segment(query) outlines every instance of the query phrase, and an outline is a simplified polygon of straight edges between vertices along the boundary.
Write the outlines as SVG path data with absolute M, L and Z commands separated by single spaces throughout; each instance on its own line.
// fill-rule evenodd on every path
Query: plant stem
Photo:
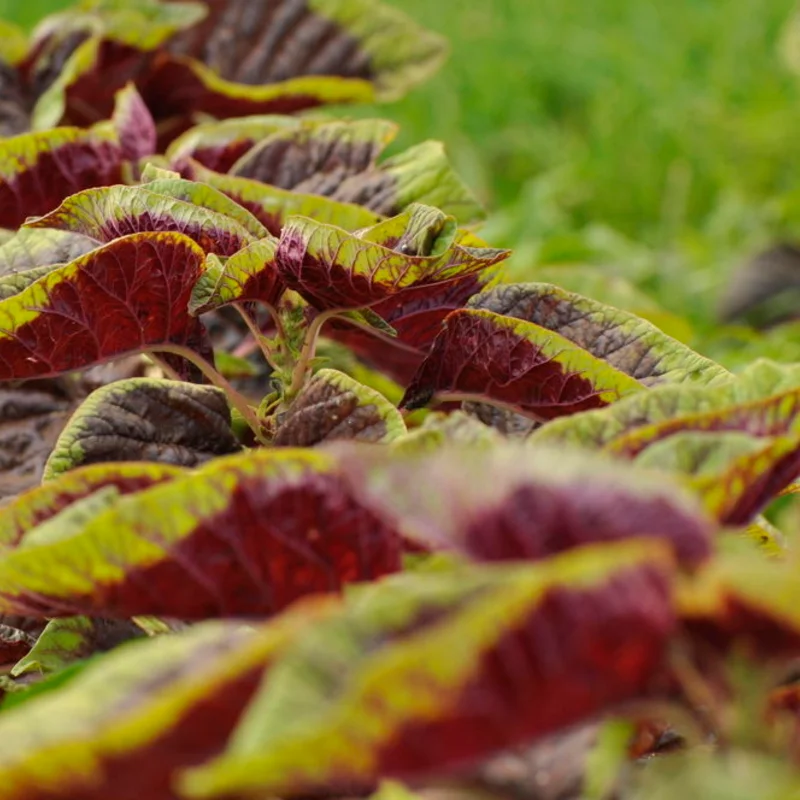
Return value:
M 177 372 L 162 358 L 152 351 L 145 353 L 164 373 L 169 380 L 177 381 L 181 381 L 181 379 Z
M 291 384 L 286 392 L 286 397 L 291 399 L 298 394 L 303 387 L 308 369 L 315 353 L 317 344 L 322 327 L 328 320 L 340 313 L 339 309 L 323 311 L 311 321 L 307 329 L 302 350 L 292 372 Z
M 184 346 L 171 344 L 160 344 L 155 349 L 185 358 L 200 369 L 213 385 L 224 391 L 232 405 L 237 409 L 253 432 L 259 442 L 265 444 L 260 431 L 260 426 L 257 414 L 244 396 L 237 390 L 207 361 L 201 356 L 189 348 Z
M 274 354 L 268 344 L 266 337 L 262 334 L 255 321 L 240 303 L 234 303 L 233 306 L 243 319 L 266 361 L 275 372 L 277 368 L 274 359 Z

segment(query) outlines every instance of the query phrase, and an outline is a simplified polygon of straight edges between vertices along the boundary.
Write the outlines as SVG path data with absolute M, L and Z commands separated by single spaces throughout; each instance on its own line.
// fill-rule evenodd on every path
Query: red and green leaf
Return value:
M 105 123 L 89 129 L 61 128 L 20 135 L 0 142 L 0 227 L 17 228 L 29 217 L 45 214 L 68 196 L 89 187 L 119 183 L 122 178 L 123 155 L 117 134 L 109 124 Z
M 463 245 L 453 218 L 427 206 L 412 206 L 407 212 L 356 233 L 350 233 L 332 225 L 325 225 L 306 218 L 290 218 L 283 229 L 277 254 L 277 264 L 283 280 L 319 310 L 334 309 L 356 309 L 372 305 L 404 291 L 424 286 L 434 290 L 443 284 L 482 273 L 509 256 L 508 251 Z
M 340 440 L 350 440 L 372 443 L 389 443 L 406 434 L 406 426 L 397 408 L 378 392 L 359 383 L 343 373 L 328 368 L 319 371 L 307 382 L 286 413 L 280 418 L 272 444 L 277 446 L 310 447 L 325 442 Z
M 453 771 L 649 692 L 675 625 L 671 596 L 671 563 L 668 551 L 657 543 L 627 542 L 578 550 L 537 565 L 464 568 L 454 572 L 409 574 L 358 592 L 341 613 L 311 626 L 285 647 L 242 719 L 222 756 L 183 774 L 178 787 L 189 798 L 207 798 L 243 795 L 306 796 L 323 791 L 336 794 L 367 791 L 382 777 L 412 780 Z
M 241 449 L 231 429 L 231 414 L 225 394 L 216 388 L 166 380 L 143 378 L 134 378 L 112 383 L 95 391 L 83 402 L 58 439 L 46 465 L 45 478 L 49 480 L 77 467 L 95 463 L 145 461 L 192 467 L 206 462 L 218 456 L 231 454 Z
M 483 310 L 464 309 L 452 312 L 445 320 L 443 328 L 407 390 L 401 405 L 410 409 L 425 406 L 436 397 L 457 397 L 494 403 L 543 421 L 610 404 L 627 395 L 645 390 L 642 384 L 558 333 L 529 322 Z
M 170 480 L 182 474 L 178 467 L 149 463 L 143 464 L 131 463 L 94 465 L 76 469 L 17 497 L 0 510 L 0 548 L 13 547 L 21 540 L 26 531 L 32 530 L 51 519 L 74 503 L 111 485 L 122 495 L 133 493 Z
M 233 303 L 256 301 L 276 307 L 286 288 L 277 268 L 276 255 L 278 240 L 267 236 L 242 249 L 224 262 L 212 257 L 208 257 L 205 270 L 193 289 L 189 308 L 192 314 L 198 314 Z
M 0 735 L 8 738 L 0 758 L 0 780 L 9 799 L 42 800 L 49 798 L 95 800 L 111 797 L 148 798 L 178 798 L 174 784 L 179 768 L 199 764 L 220 751 L 264 673 L 292 635 L 328 612 L 325 602 L 307 605 L 283 624 L 253 630 L 235 622 L 209 622 L 178 634 L 131 643 L 90 663 L 65 685 L 0 715 Z
M 195 126 L 174 140 L 166 150 L 166 156 L 170 164 L 175 168 L 187 166 L 197 170 L 193 162 L 216 173 L 227 173 L 240 158 L 258 143 L 277 132 L 288 129 L 297 129 L 303 124 L 301 118 L 285 115 L 264 115 L 214 121 Z
M 716 363 L 699 355 L 639 317 L 549 284 L 533 283 L 529 284 L 502 284 L 473 298 L 470 307 L 489 311 L 533 323 L 557 333 L 648 387 L 667 382 L 709 385 L 730 380 L 731 374 Z
M 123 237 L 142 232 L 173 232 L 183 234 L 197 243 L 206 252 L 229 257 L 253 241 L 253 237 L 240 223 L 224 214 L 150 190 L 150 183 L 143 186 L 116 186 L 88 189 L 67 198 L 57 209 L 46 215 L 27 223 L 27 227 L 64 230 L 107 243 Z
M 175 233 L 141 233 L 118 239 L 50 272 L 17 294 L 0 302 L 0 380 L 50 376 L 90 366 L 113 358 L 163 345 L 202 347 L 203 327 L 187 310 L 192 288 L 202 273 L 205 255 L 199 246 L 185 236 Z
M 347 583 L 375 578 L 400 568 L 400 539 L 396 533 L 355 499 L 330 456 L 301 450 L 262 450 L 218 459 L 163 484 L 123 497 L 98 497 L 97 493 L 30 531 L 0 555 L 0 610 L 53 617 L 80 614 L 120 618 L 148 614 L 186 619 L 273 614 L 305 594 L 339 591 Z
M 478 560 L 540 559 L 584 544 L 640 537 L 655 537 L 670 542 L 682 564 L 693 567 L 710 555 L 712 523 L 695 498 L 675 481 L 597 456 L 508 443 L 473 449 L 457 442 L 415 452 L 413 448 L 399 449 L 391 456 L 355 452 L 349 458 L 343 450 L 343 463 L 355 491 L 381 516 L 391 521 L 404 535 L 430 549 L 456 550 Z

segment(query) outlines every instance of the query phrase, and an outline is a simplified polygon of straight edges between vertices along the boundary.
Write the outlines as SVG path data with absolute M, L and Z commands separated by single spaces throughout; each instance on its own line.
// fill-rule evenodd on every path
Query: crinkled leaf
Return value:
M 67 196 L 91 186 L 102 186 L 120 182 L 122 178 L 122 152 L 117 135 L 109 125 L 103 124 L 90 129 L 62 128 L 20 135 L 0 142 L 0 227 L 17 228 L 28 217 L 47 213 Z
M 561 335 L 533 323 L 483 310 L 464 309 L 452 312 L 445 320 L 443 329 L 407 390 L 400 406 L 416 409 L 427 404 L 438 394 L 448 393 L 497 403 L 541 420 L 545 420 L 607 405 L 629 394 L 645 390 L 641 383 Z
M 681 382 L 708 385 L 730 379 L 730 373 L 721 366 L 699 355 L 639 317 L 549 284 L 531 283 L 527 284 L 502 284 L 473 298 L 469 305 L 473 308 L 486 310 L 534 323 L 544 328 L 558 333 L 646 386 L 667 382 Z
M 198 314 L 233 303 L 256 301 L 275 306 L 283 294 L 286 287 L 277 270 L 276 257 L 278 240 L 268 236 L 245 247 L 223 263 L 218 259 L 211 257 L 207 260 L 206 269 L 193 289 L 189 307 L 192 314 Z
M 214 172 L 189 160 L 181 170 L 181 174 L 214 187 L 254 215 L 272 235 L 279 236 L 286 219 L 294 215 L 309 217 L 319 222 L 332 224 L 350 231 L 372 226 L 381 220 L 380 216 L 358 205 L 336 201 L 323 196 L 292 191 L 265 184 L 258 181 Z
M 123 620 L 106 620 L 101 618 L 75 617 L 69 617 L 49 622 L 30 651 L 11 669 L 11 674 L 16 677 L 30 673 L 44 675 L 56 673 L 73 663 L 110 650 L 128 641 L 146 636 L 144 631 L 131 621 Z
M 77 469 L 61 476 L 56 480 L 49 481 L 16 498 L 0 511 L 0 548 L 16 546 L 26 532 L 48 521 L 77 501 L 109 486 L 114 487 L 120 495 L 132 493 L 172 479 L 182 474 L 179 468 L 162 464 L 130 464 L 94 465 Z
M 402 417 L 393 404 L 376 391 L 360 384 L 348 376 L 335 370 L 324 369 L 317 372 L 293 401 L 289 409 L 281 419 L 273 440 L 273 445 L 310 447 L 325 441 L 352 440 L 373 443 L 389 443 L 406 433 L 406 428 Z
M 676 482 L 670 482 L 657 472 L 652 474 L 590 454 L 535 448 L 509 442 L 475 450 L 457 442 L 431 451 L 392 456 L 360 454 L 343 462 L 355 489 L 369 506 L 391 521 L 405 535 L 433 549 L 454 549 L 481 560 L 539 559 L 583 544 L 650 535 L 670 542 L 683 564 L 694 565 L 709 555 L 712 524 L 697 501 Z
M 335 199 L 350 199 L 337 196 L 342 184 L 372 169 L 379 155 L 396 136 L 398 128 L 396 124 L 382 119 L 311 121 L 277 130 L 250 149 L 231 167 L 231 174 L 290 190 L 331 196 Z
M 231 414 L 224 392 L 214 387 L 148 378 L 134 378 L 112 383 L 96 391 L 82 404 L 60 436 L 47 463 L 44 477 L 49 480 L 77 467 L 100 462 L 147 461 L 192 467 L 216 457 L 237 452 L 240 448 L 231 428 Z
M 35 282 L 55 269 L 59 265 L 53 265 L 34 268 L 17 273 L 12 273 L 0 278 L 0 300 L 4 300 L 18 294 Z
M 148 165 L 142 172 L 142 179 L 147 190 L 188 202 L 214 212 L 220 213 L 235 220 L 255 238 L 259 239 L 267 235 L 268 231 L 255 217 L 237 202 L 221 191 L 204 183 L 181 178 L 178 173 Z
M 185 619 L 274 613 L 305 594 L 337 591 L 350 582 L 375 578 L 400 568 L 400 541 L 397 534 L 358 502 L 339 474 L 335 460 L 320 453 L 284 449 L 257 451 L 218 459 L 163 484 L 118 499 L 104 511 L 86 510 L 84 522 L 78 525 L 67 507 L 64 526 L 50 518 L 47 536 L 37 536 L 35 528 L 0 556 L 0 610 L 49 616 L 83 614 L 116 617 L 151 614 Z
M 407 212 L 356 233 L 349 233 L 338 227 L 318 223 L 308 218 L 294 217 L 289 219 L 283 229 L 277 254 L 279 271 L 287 285 L 319 309 L 354 309 L 371 305 L 403 291 L 424 286 L 431 287 L 482 273 L 507 257 L 509 251 L 461 245 L 453 218 L 427 206 L 412 206 Z
M 202 326 L 187 313 L 191 289 L 203 270 L 204 253 L 192 240 L 178 233 L 140 233 L 116 240 L 50 272 L 18 294 L 0 302 L 0 380 L 48 376 L 86 367 L 113 358 L 168 343 L 192 346 L 202 340 Z
M 6 743 L 0 755 L 0 780 L 9 795 L 33 800 L 78 798 L 96 800 L 109 797 L 152 798 L 176 798 L 174 783 L 178 768 L 200 763 L 220 750 L 254 691 L 262 673 L 292 634 L 304 623 L 324 615 L 326 609 L 306 606 L 303 613 L 290 616 L 292 627 L 275 625 L 255 631 L 234 622 L 208 622 L 179 634 L 132 643 L 91 662 L 65 685 L 0 714 L 0 734 Z
M 254 241 L 249 232 L 234 219 L 191 202 L 176 199 L 152 190 L 148 186 L 116 186 L 88 189 L 66 198 L 58 208 L 42 217 L 27 223 L 27 227 L 65 230 L 103 242 L 111 242 L 122 237 L 141 232 L 178 232 L 196 242 L 206 252 L 229 256 Z
M 661 659 L 674 622 L 670 596 L 671 565 L 667 550 L 654 542 L 629 542 L 575 551 L 539 565 L 511 566 L 411 574 L 359 592 L 340 614 L 308 628 L 286 647 L 248 708 L 223 755 L 204 766 L 187 771 L 178 786 L 190 798 L 209 798 L 261 793 L 270 796 L 294 796 L 367 790 L 380 776 L 410 780 L 463 767 L 645 692 Z M 570 636 L 553 635 L 568 629 Z

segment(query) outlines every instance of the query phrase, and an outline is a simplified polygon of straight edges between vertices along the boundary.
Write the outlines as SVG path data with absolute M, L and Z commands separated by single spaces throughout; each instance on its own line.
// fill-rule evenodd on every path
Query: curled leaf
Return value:
M 239 451 L 240 447 L 231 429 L 231 416 L 225 393 L 213 387 L 146 378 L 134 378 L 112 383 L 96 391 L 82 404 L 60 436 L 47 463 L 44 477 L 49 480 L 77 467 L 100 462 L 146 461 L 194 467 L 215 457 Z
M 256 301 L 273 306 L 277 305 L 286 288 L 279 274 L 276 260 L 277 240 L 269 236 L 247 245 L 223 263 L 216 258 L 208 258 L 204 272 L 193 289 L 189 307 L 192 314 L 197 315 L 233 303 Z
M 286 284 L 319 309 L 355 309 L 371 305 L 406 290 L 423 286 L 431 288 L 483 272 L 507 257 L 508 251 L 462 245 L 453 218 L 427 206 L 412 206 L 407 212 L 354 234 L 333 226 L 320 224 L 306 218 L 291 218 L 283 228 L 277 255 L 279 271 Z

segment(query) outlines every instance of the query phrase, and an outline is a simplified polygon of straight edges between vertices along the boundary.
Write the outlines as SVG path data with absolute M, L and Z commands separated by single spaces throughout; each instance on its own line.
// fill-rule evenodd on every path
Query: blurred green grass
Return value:
M 493 212 L 483 234 L 494 243 L 517 249 L 511 268 L 514 277 L 532 277 L 543 264 L 589 263 L 610 280 L 594 289 L 614 300 L 618 278 L 626 278 L 662 306 L 690 320 L 695 330 L 682 338 L 708 337 L 713 330 L 714 304 L 733 264 L 778 236 L 800 236 L 800 163 L 796 145 L 800 122 L 800 82 L 782 63 L 777 50 L 778 36 L 794 8 L 794 0 L 674 0 L 650 4 L 635 0 L 446 0 L 391 0 L 419 22 L 444 34 L 451 41 L 451 57 L 442 72 L 402 101 L 376 110 L 403 125 L 397 148 L 428 138 L 443 139 L 461 172 Z M 0 15 L 28 24 L 59 3 L 52 0 L 0 0 Z M 358 116 L 377 113 L 375 108 L 347 111 Z M 581 280 L 564 268 L 564 284 Z

